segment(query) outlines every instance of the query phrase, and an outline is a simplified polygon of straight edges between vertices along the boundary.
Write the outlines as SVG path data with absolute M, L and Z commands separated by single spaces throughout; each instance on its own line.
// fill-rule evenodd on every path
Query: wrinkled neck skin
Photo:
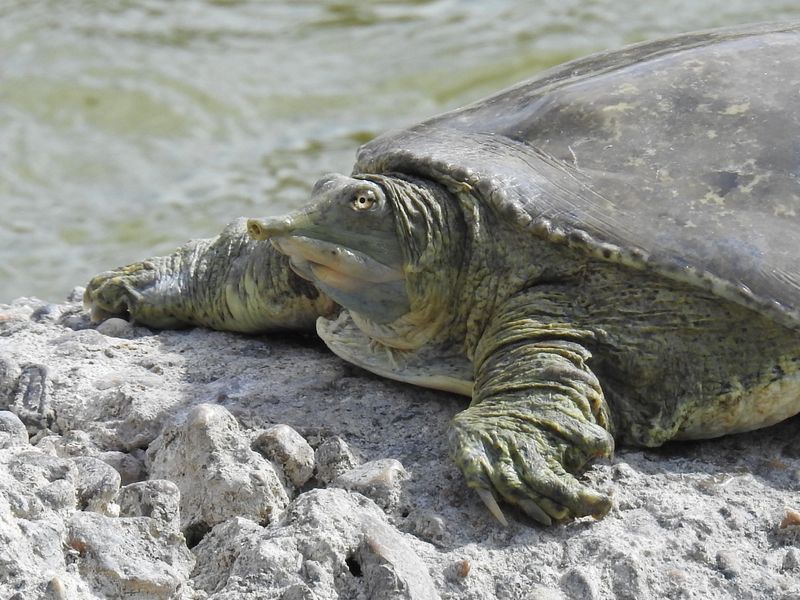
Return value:
M 513 295 L 542 281 L 551 281 L 570 276 L 581 265 L 566 257 L 564 250 L 537 238 L 504 215 L 495 214 L 485 201 L 464 190 L 451 191 L 432 183 L 401 176 L 369 176 L 362 177 L 379 183 L 392 205 L 392 213 L 403 254 L 403 281 L 410 310 L 394 320 L 377 322 L 358 312 L 357 305 L 343 305 L 344 310 L 334 319 L 319 318 L 316 331 L 333 352 L 348 361 L 382 376 L 422 386 L 449 391 L 471 397 L 473 392 L 475 351 L 498 307 Z
M 403 272 L 410 310 L 399 318 L 387 323 L 378 323 L 350 308 L 350 316 L 359 329 L 372 340 L 393 349 L 414 351 L 428 344 L 452 343 L 455 332 L 452 327 L 460 294 L 463 253 L 467 232 L 457 198 L 436 184 L 403 176 L 356 175 L 356 177 L 371 180 L 382 186 L 391 205 L 403 253 Z
M 478 342 L 497 305 L 515 293 L 532 285 L 543 278 L 558 277 L 575 266 L 548 254 L 554 251 L 551 245 L 537 242 L 530 233 L 487 208 L 487 203 L 465 191 L 452 192 L 437 184 L 404 176 L 385 176 L 365 175 L 360 177 L 378 182 L 386 191 L 391 202 L 404 255 L 405 285 L 411 310 L 397 320 L 383 325 L 375 323 L 351 310 L 352 321 L 371 339 L 391 348 L 416 351 L 425 346 L 433 346 L 431 356 L 440 356 L 443 352 L 460 355 L 471 361 Z

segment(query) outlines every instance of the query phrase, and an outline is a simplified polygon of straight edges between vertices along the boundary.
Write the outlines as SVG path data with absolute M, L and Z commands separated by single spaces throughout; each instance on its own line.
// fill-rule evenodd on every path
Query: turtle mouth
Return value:
M 291 269 L 301 277 L 310 281 L 320 283 L 345 292 L 356 292 L 363 289 L 369 284 L 376 284 L 400 281 L 404 278 L 402 271 L 379 262 L 364 253 L 338 244 L 298 235 L 270 237 L 270 243 L 280 252 L 289 257 Z

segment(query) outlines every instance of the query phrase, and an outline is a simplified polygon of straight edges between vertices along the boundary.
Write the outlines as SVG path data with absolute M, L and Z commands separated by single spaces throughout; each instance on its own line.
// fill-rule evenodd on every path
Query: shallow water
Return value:
M 460 0 L 286 1 L 115 0 L 0 0 L 0 303 L 25 294 L 56 301 L 98 271 L 171 250 L 187 238 L 212 236 L 234 217 L 273 214 L 303 203 L 317 176 L 330 171 L 349 172 L 357 145 L 388 128 L 405 125 L 473 100 L 577 55 L 675 32 L 762 20 L 800 18 L 800 6 L 786 0 L 722 0 L 646 3 L 639 0 L 545 0 L 541 2 Z

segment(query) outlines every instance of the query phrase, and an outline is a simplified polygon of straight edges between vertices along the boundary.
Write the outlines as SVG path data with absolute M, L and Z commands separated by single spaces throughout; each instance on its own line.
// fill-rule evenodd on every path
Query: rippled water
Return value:
M 383 130 L 407 124 L 475 99 L 526 77 L 547 66 L 585 53 L 674 32 L 761 20 L 800 17 L 796 2 L 771 0 L 715 0 L 648 3 L 637 0 L 547 0 L 536 2 L 501 0 L 312 1 L 0 0 L 0 303 L 25 294 L 56 300 L 100 270 L 170 250 L 186 239 L 213 235 L 236 216 L 276 213 L 302 203 L 317 176 L 328 171 L 349 172 L 356 146 Z

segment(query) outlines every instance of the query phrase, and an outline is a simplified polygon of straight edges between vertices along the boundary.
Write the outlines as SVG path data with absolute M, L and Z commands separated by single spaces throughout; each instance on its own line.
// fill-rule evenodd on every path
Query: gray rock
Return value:
M 63 515 L 73 511 L 77 503 L 76 482 L 78 478 L 78 470 L 72 461 L 51 456 L 35 449 L 22 447 L 0 450 L 0 486 L 7 498 L 16 517 L 31 520 L 36 520 L 55 512 Z
M 446 532 L 445 522 L 442 516 L 430 510 L 422 509 L 417 509 L 410 511 L 404 523 L 404 529 L 419 538 L 428 542 L 436 544 L 443 542 Z
M 645 600 L 651 597 L 648 590 L 642 567 L 635 558 L 624 557 L 615 561 L 611 568 L 612 588 L 618 600 Z
M 101 323 L 96 327 L 96 331 L 106 336 L 110 337 L 128 339 L 134 336 L 134 327 L 132 323 L 120 318 L 109 318 Z
M 13 401 L 13 396 L 16 390 L 18 381 L 21 374 L 21 370 L 18 364 L 11 356 L 5 355 L 0 355 L 0 409 L 7 409 Z
M 722 573 L 725 578 L 730 579 L 736 578 L 741 573 L 741 562 L 735 551 L 725 549 L 727 550 L 720 550 L 716 555 L 716 568 Z
M 359 465 L 358 461 L 351 451 L 347 443 L 338 436 L 334 436 L 323 441 L 317 448 L 315 452 L 315 461 L 316 477 L 319 482 L 325 484 L 330 483 L 339 476 Z
M 786 571 L 794 573 L 800 572 L 800 552 L 795 548 L 789 548 L 783 558 L 781 566 L 781 571 Z
M 247 517 L 259 523 L 268 523 L 287 506 L 289 499 L 272 465 L 259 454 L 251 449 L 247 435 L 241 431 L 236 419 L 222 406 L 202 404 L 193 408 L 182 423 L 167 428 L 147 450 L 149 477 L 172 480 L 181 492 L 181 524 L 191 544 L 197 541 L 213 526 L 235 516 Z
M 567 571 L 561 578 L 559 583 L 561 589 L 569 600 L 596 600 L 600 598 L 600 595 L 598 587 L 599 577 L 595 570 L 590 567 L 584 568 L 573 568 Z
M 265 529 L 252 521 L 241 517 L 234 517 L 216 526 L 192 549 L 197 561 L 192 576 L 195 587 L 210 594 L 216 594 L 230 585 L 234 570 L 241 573 L 246 570 L 236 565 L 240 557 L 259 545 L 259 540 Z
M 152 518 L 165 523 L 174 531 L 180 531 L 180 491 L 175 483 L 167 480 L 150 480 L 128 485 L 121 488 L 117 497 L 120 515 L 126 517 L 143 516 Z
M 140 481 L 146 478 L 146 470 L 144 465 L 144 461 L 130 453 L 117 451 L 106 451 L 97 453 L 97 458 L 111 466 L 119 473 L 122 485 L 126 485 Z
M 385 510 L 390 510 L 398 505 L 402 488 L 402 482 L 408 478 L 408 474 L 401 463 L 394 459 L 382 459 L 363 464 L 342 474 L 331 483 L 332 486 L 358 492 L 370 498 Z
M 115 516 L 118 508 L 113 502 L 120 488 L 120 475 L 113 467 L 98 459 L 90 457 L 75 457 L 73 462 L 77 468 L 78 474 L 76 482 L 76 489 L 78 497 L 78 509 L 86 510 L 108 515 Z
M 90 434 L 80 429 L 72 429 L 61 435 L 53 433 L 49 433 L 39 438 L 36 444 L 37 448 L 47 451 L 59 457 L 73 457 L 94 456 L 99 452 Z
M 14 412 L 26 426 L 30 435 L 34 435 L 41 429 L 47 429 L 52 425 L 54 418 L 54 412 L 49 391 L 47 367 L 41 364 L 30 363 L 20 365 L 19 377 L 13 392 L 6 399 L 2 407 Z
M 173 598 L 187 579 L 194 564 L 194 558 L 186 547 L 183 536 L 163 521 L 142 517 L 113 518 L 89 512 L 76 512 L 69 520 L 65 544 L 77 553 L 72 559 L 82 577 L 89 585 L 94 593 L 103 597 Z
M 261 597 L 282 598 L 286 594 L 323 600 L 339 598 L 355 598 L 432 600 L 440 597 L 428 570 L 414 548 L 414 538 L 404 536 L 391 527 L 378 507 L 366 498 L 341 490 L 311 490 L 299 496 L 279 523 L 263 528 L 243 519 L 235 519 L 214 528 L 195 549 L 197 563 L 195 569 L 196 585 L 208 593 L 218 593 L 236 589 L 236 583 L 247 577 L 259 586 Z
M 0 449 L 18 446 L 27 446 L 29 442 L 26 428 L 24 424 L 15 414 L 9 411 L 0 411 Z
M 314 450 L 302 436 L 288 425 L 280 424 L 269 428 L 258 436 L 253 443 L 253 449 L 259 452 L 266 458 L 281 466 L 284 473 L 288 479 L 295 488 L 300 488 L 312 478 L 314 471 Z

